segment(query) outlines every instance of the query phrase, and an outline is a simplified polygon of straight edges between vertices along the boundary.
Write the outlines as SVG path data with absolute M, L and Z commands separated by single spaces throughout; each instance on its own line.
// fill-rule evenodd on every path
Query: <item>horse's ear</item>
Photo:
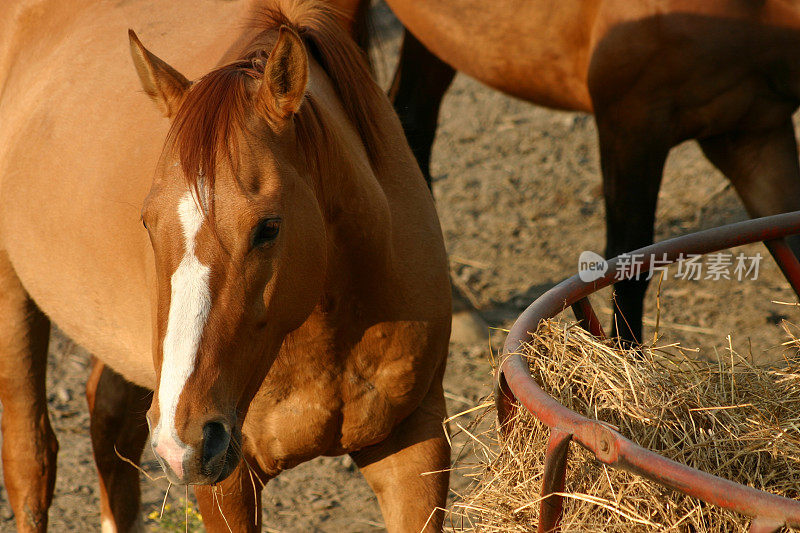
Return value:
M 263 111 L 269 121 L 278 124 L 285 121 L 298 111 L 302 103 L 308 80 L 308 58 L 304 43 L 298 34 L 287 26 L 282 26 L 279 31 L 278 39 L 267 60 L 264 71 L 264 77 L 260 87 L 258 97 Z
M 133 61 L 145 93 L 155 102 L 166 117 L 173 117 L 177 111 L 180 102 L 190 83 L 185 77 L 146 49 L 139 40 L 134 31 L 129 29 L 130 49 Z

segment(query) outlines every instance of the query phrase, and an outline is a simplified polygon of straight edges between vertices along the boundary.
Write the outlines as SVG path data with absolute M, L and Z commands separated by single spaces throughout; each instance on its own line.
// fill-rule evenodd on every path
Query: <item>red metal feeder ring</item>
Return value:
M 592 452 L 604 464 L 632 472 L 679 492 L 751 517 L 750 531 L 754 533 L 774 532 L 785 526 L 800 527 L 800 502 L 751 488 L 686 466 L 641 447 L 599 421 L 585 417 L 565 407 L 543 391 L 532 377 L 527 363 L 519 352 L 541 321 L 556 316 L 570 306 L 586 328 L 595 336 L 605 336 L 587 296 L 614 283 L 620 257 L 609 260 L 606 275 L 592 282 L 584 282 L 576 275 L 560 283 L 532 303 L 514 323 L 508 335 L 503 350 L 504 360 L 498 372 L 496 400 L 501 428 L 507 428 L 517 401 L 550 428 L 541 495 L 539 532 L 558 531 L 562 512 L 562 497 L 553 493 L 563 492 L 569 444 L 573 440 Z M 704 254 L 760 241 L 765 243 L 795 292 L 800 296 L 800 264 L 784 241 L 784 237 L 800 234 L 800 211 L 746 221 L 671 239 L 634 251 L 629 254 L 643 257 L 642 271 L 648 270 L 653 256 L 664 257 L 669 262 L 675 262 L 683 254 Z

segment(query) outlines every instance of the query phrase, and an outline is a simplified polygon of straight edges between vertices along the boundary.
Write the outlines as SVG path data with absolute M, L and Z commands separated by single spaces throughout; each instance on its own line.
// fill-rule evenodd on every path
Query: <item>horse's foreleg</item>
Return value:
M 98 470 L 100 485 L 102 532 L 127 532 L 144 530 L 140 508 L 140 488 L 139 473 L 136 468 L 121 459 L 123 457 L 138 465 L 148 434 L 148 429 L 145 416 L 152 399 L 151 391 L 128 382 L 98 360 L 94 360 L 94 365 L 86 387 L 86 395 L 90 413 L 90 429 L 95 462 Z
M 389 96 L 400 119 L 407 139 L 430 189 L 431 186 L 430 163 L 432 145 L 434 141 L 440 107 L 444 95 L 455 75 L 455 70 L 432 54 L 409 31 L 405 30 L 397 69 L 389 92 Z
M 16 275 L 5 252 L 0 251 L 0 402 L 3 406 L 2 421 L 2 454 L 5 485 L 16 520 L 18 531 L 45 531 L 55 482 L 58 443 L 50 424 L 45 393 L 45 381 L 50 322 L 29 297 Z
M 767 216 L 796 210 L 800 210 L 800 166 L 798 162 L 798 152 L 791 116 L 784 123 L 770 130 L 748 131 L 733 132 L 700 141 L 701 147 L 708 158 L 731 182 L 742 200 L 749 214 L 753 217 Z M 800 237 L 795 236 L 786 240 L 796 255 L 800 258 Z
M 195 485 L 195 492 L 206 529 L 209 533 L 248 532 L 261 532 L 262 519 L 261 514 L 261 492 L 267 480 L 266 474 L 260 470 L 255 460 L 248 458 L 247 463 L 243 462 L 223 481 L 213 486 L 203 485 Z
M 607 232 L 606 257 L 610 258 L 653 243 L 656 203 L 669 144 L 659 136 L 652 126 L 638 127 L 625 121 L 619 121 L 619 115 L 614 113 L 614 120 L 607 120 L 598 110 L 597 117 L 606 212 L 606 226 Z M 648 284 L 646 272 L 642 272 L 638 280 L 622 281 L 614 285 L 615 303 L 612 333 L 628 341 L 642 340 L 643 303 Z
M 401 422 L 383 442 L 351 454 L 369 484 L 377 496 L 388 532 L 429 532 L 442 530 L 449 480 L 450 448 L 442 424 L 446 414 L 441 384 L 437 384 L 425 400 L 410 416 Z

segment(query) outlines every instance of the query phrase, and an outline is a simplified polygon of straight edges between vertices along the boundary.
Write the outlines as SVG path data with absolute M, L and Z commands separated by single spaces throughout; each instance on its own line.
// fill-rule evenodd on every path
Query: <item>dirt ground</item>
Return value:
M 603 209 L 595 126 L 591 116 L 551 111 L 506 97 L 464 76 L 458 76 L 445 100 L 433 156 L 434 190 L 450 256 L 453 275 L 493 326 L 506 329 L 520 311 L 550 287 L 576 271 L 578 255 L 583 250 L 604 251 Z M 668 339 L 699 347 L 699 356 L 713 358 L 728 348 L 728 334 L 734 347 L 760 360 L 776 355 L 784 337 L 778 324 L 783 317 L 797 322 L 797 310 L 772 301 L 793 301 L 793 296 L 761 244 L 743 248 L 744 253 L 764 255 L 757 281 L 684 281 L 667 279 L 662 287 L 660 331 Z M 50 513 L 51 531 L 99 531 L 98 488 L 88 435 L 88 417 L 83 394 L 89 355 L 54 330 L 50 351 L 49 396 L 52 417 L 61 445 L 55 501 Z M 362 532 L 382 530 L 382 519 L 373 495 L 348 458 L 321 458 L 287 472 L 270 482 L 264 493 L 265 530 L 289 532 Z M 673 149 L 668 162 L 658 208 L 657 236 L 658 240 L 747 218 L 745 212 L 722 176 L 705 160 L 694 142 Z M 490 346 L 452 344 L 445 383 L 451 414 L 470 408 L 491 392 Z M 378 62 L 384 85 L 398 45 L 401 30 L 384 5 L 374 8 L 382 44 Z M 166 485 L 144 480 L 144 515 L 160 508 Z M 13 520 L 5 491 L 0 489 L 0 531 L 13 531 Z M 454 495 L 464 490 L 469 481 L 458 467 L 451 478 Z M 647 312 L 649 321 L 655 320 L 654 292 L 651 287 Z M 145 469 L 158 473 L 155 460 L 149 454 L 144 457 Z M 607 295 L 594 297 L 598 308 L 608 310 Z M 184 490 L 173 488 L 169 497 L 174 507 Z M 148 519 L 148 527 L 154 531 L 172 531 Z M 493 332 L 493 346 L 502 343 L 502 331 Z M 472 461 L 466 456 L 458 465 Z

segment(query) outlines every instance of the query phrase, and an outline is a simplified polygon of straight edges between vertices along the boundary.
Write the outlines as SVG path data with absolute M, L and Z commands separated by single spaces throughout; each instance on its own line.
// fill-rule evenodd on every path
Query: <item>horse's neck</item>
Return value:
M 373 156 L 371 161 L 364 142 L 343 109 L 328 77 L 316 63 L 312 62 L 309 91 L 320 106 L 322 123 L 335 130 L 330 147 L 332 168 L 325 168 L 318 178 L 329 223 L 331 252 L 342 270 L 336 273 L 337 279 L 352 279 L 351 287 L 341 286 L 340 290 L 354 290 L 362 296 L 364 305 L 384 306 L 391 299 L 398 308 L 404 306 L 396 296 L 430 273 L 422 265 L 429 264 L 419 257 L 444 257 L 439 223 L 431 196 L 390 102 L 380 90 L 363 92 L 369 99 L 370 117 L 381 137 L 373 146 Z
M 376 278 L 384 278 L 390 275 L 392 250 L 391 215 L 386 195 L 370 166 L 365 153 L 355 152 L 352 159 L 334 158 L 336 166 L 324 169 L 324 175 L 318 178 L 326 181 L 317 189 L 323 192 L 322 202 L 329 237 L 328 256 L 329 268 L 335 271 L 329 277 L 330 282 L 328 290 L 332 292 L 351 291 Z M 343 139 L 338 139 L 340 146 L 330 147 L 346 155 L 353 148 Z
M 325 147 L 318 147 L 328 152 L 318 176 L 313 177 L 331 238 L 330 244 L 338 262 L 352 262 L 371 263 L 379 275 L 382 269 L 390 268 L 392 218 L 388 201 L 379 176 L 375 173 L 362 141 L 340 104 L 330 81 L 321 67 L 314 62 L 311 67 L 309 91 L 317 106 L 322 124 L 329 141 Z M 382 120 L 380 114 L 376 114 L 375 121 Z M 347 276 L 347 271 L 338 274 Z
M 342 348 L 355 343 L 362 337 L 363 320 L 374 320 L 377 310 L 391 293 L 395 280 L 392 261 L 394 250 L 392 239 L 391 216 L 387 198 L 370 168 L 350 161 L 339 161 L 339 166 L 326 168 L 324 179 L 329 180 L 322 188 L 325 196 L 321 201 L 325 217 L 327 239 L 326 260 L 326 281 L 319 303 L 305 324 L 296 333 L 302 338 L 310 337 L 320 340 L 305 347 L 312 352 L 298 355 L 302 357 L 322 358 L 332 364 L 332 360 L 343 355 Z

